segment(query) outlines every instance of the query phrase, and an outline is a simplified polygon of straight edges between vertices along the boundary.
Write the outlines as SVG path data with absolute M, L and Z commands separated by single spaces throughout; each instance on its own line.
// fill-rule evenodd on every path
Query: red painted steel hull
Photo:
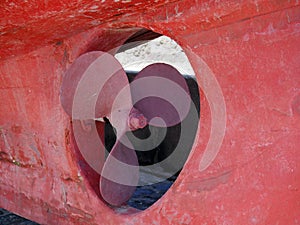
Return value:
M 162 1 L 153 2 L 135 0 L 129 3 L 118 1 L 113 3 L 84 0 L 81 4 L 69 1 L 45 2 L 40 1 L 20 2 L 15 0 L 10 3 L 1 3 L 0 10 L 2 17 L 0 21 L 0 97 L 1 101 L 0 116 L 0 206 L 43 224 L 299 224 L 300 194 L 300 153 L 300 7 L 298 1 L 247 1 L 243 2 L 227 1 L 217 3 L 210 1 L 177 1 L 166 3 Z M 129 27 L 143 27 L 171 37 L 182 46 L 194 67 L 201 90 L 201 120 L 194 148 L 181 174 L 169 191 L 154 205 L 146 211 L 131 215 L 128 208 L 125 215 L 111 209 L 99 198 L 87 180 L 87 176 L 78 165 L 79 156 L 74 150 L 70 129 L 70 120 L 61 107 L 59 93 L 63 73 L 80 54 L 92 50 L 107 51 L 125 42 L 136 30 Z M 205 169 L 200 162 L 209 142 L 215 148 L 218 141 L 208 142 L 213 125 L 211 118 L 221 112 L 225 113 L 226 124 L 220 132 L 220 150 L 212 163 Z M 226 107 L 226 111 L 218 110 L 219 103 Z

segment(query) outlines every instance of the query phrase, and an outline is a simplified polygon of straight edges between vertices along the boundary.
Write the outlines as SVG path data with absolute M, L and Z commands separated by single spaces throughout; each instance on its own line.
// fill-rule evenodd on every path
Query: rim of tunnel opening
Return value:
M 143 28 L 141 29 L 129 37 L 118 50 L 114 55 L 116 59 L 120 62 L 126 72 L 131 72 L 136 73 L 140 71 L 148 65 L 153 63 L 162 62 L 171 65 L 177 69 L 182 75 L 192 75 L 197 85 L 199 85 L 196 79 L 195 74 L 189 61 L 185 53 L 181 47 L 172 39 L 168 37 Z M 153 202 L 143 209 L 135 207 L 127 203 L 126 205 L 128 208 L 132 208 L 135 210 L 130 210 L 122 213 L 122 209 L 124 206 L 117 207 L 109 205 L 101 196 L 96 184 L 97 182 L 95 181 L 99 176 L 95 174 L 96 172 L 91 169 L 87 163 L 81 160 L 85 161 L 80 154 L 80 150 L 78 149 L 76 150 L 79 163 L 79 166 L 84 174 L 83 174 L 91 187 L 103 203 L 104 203 L 115 211 L 120 214 L 132 214 L 142 212 L 150 208 L 160 199 L 165 195 L 172 186 L 176 180 L 187 161 L 192 149 L 196 136 L 198 132 L 198 125 L 200 117 L 200 101 L 199 92 L 198 93 L 198 99 L 199 109 L 198 114 L 197 129 L 195 130 L 194 137 L 192 142 L 187 156 L 183 163 L 182 167 L 174 179 L 170 182 L 170 186 L 166 190 L 162 192 L 160 196 L 153 201 Z M 135 51 L 135 50 L 139 48 L 141 49 L 137 50 L 145 54 L 140 61 L 137 56 L 135 61 L 125 64 L 119 56 L 124 53 Z M 157 54 L 163 47 L 165 43 L 169 44 L 174 51 L 168 52 L 169 57 L 165 58 L 162 54 Z M 154 43 L 156 53 L 153 57 L 153 54 L 146 51 L 144 46 L 149 44 L 152 40 L 160 43 Z M 131 66 L 136 66 L 137 61 L 146 63 L 141 65 L 137 69 L 133 70 Z M 176 56 L 176 52 L 180 53 L 180 61 L 178 64 L 178 54 Z M 187 69 L 182 69 L 182 62 L 184 62 Z M 75 149 L 77 148 L 75 138 L 74 143 Z M 84 53 L 90 52 L 92 50 L 88 50 Z M 152 57 L 151 59 L 146 57 Z M 198 86 L 197 87 L 198 91 L 199 91 Z

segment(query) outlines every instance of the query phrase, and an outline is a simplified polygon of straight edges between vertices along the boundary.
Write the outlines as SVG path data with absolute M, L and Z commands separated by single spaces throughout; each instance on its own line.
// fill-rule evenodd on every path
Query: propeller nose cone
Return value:
M 144 128 L 148 123 L 147 119 L 138 109 L 134 108 L 131 109 L 128 120 L 128 125 L 130 129 L 131 130 L 133 131 L 137 129 Z

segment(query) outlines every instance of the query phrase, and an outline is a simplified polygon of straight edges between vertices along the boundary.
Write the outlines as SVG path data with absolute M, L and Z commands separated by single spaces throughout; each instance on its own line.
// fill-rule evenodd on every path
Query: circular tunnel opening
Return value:
M 181 47 L 173 39 L 145 29 L 135 29 L 120 46 L 114 42 L 111 49 L 103 47 L 103 42 L 119 39 L 109 32 L 106 38 L 99 38 L 86 48 L 85 53 L 78 57 L 65 74 L 61 90 L 61 100 L 63 108 L 72 117 L 73 141 L 77 159 L 82 173 L 97 195 L 113 209 L 121 213 L 135 212 L 147 209 L 161 198 L 177 179 L 191 151 L 198 128 L 200 110 L 199 89 L 195 75 L 187 57 Z M 115 109 L 113 103 L 120 96 L 119 104 Z M 85 109 L 92 108 L 95 112 L 91 113 Z M 100 151 L 102 144 L 105 150 L 105 154 Z M 103 77 L 106 72 L 109 76 L 107 78 Z M 111 68 L 118 68 L 111 73 Z M 103 78 L 107 80 L 103 84 Z M 137 210 L 127 210 L 133 208 Z

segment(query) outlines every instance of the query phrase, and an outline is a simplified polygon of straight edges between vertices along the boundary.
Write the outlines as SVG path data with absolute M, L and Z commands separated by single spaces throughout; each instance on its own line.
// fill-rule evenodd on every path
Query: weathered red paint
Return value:
M 59 1 L 50 3 L 39 1 L 19 1 L 1 2 L 0 12 L 2 16 L 0 22 L 1 29 L 0 96 L 1 101 L 0 116 L 0 172 L 0 206 L 43 224 L 299 224 L 300 195 L 299 191 L 300 181 L 299 177 L 300 121 L 299 105 L 300 87 L 300 9 L 298 1 L 222 1 L 178 1 L 174 3 L 142 1 L 104 3 L 87 0 L 81 2 Z M 109 208 L 100 198 L 88 181 L 87 175 L 95 176 L 77 165 L 80 158 L 74 149 L 69 118 L 62 109 L 59 98 L 62 76 L 71 63 L 82 53 L 92 50 L 107 51 L 123 43 L 135 30 L 129 27 L 144 27 L 173 38 L 184 48 L 193 66 L 202 90 L 209 90 L 210 85 L 204 78 L 203 61 L 214 74 L 221 88 L 226 106 L 226 130 L 219 154 L 206 170 L 200 171 L 199 166 L 211 129 L 211 112 L 208 99 L 215 96 L 201 96 L 201 117 L 200 130 L 190 157 L 181 174 L 169 191 L 154 205 L 146 211 L 130 215 L 131 209 L 124 209 L 126 216 L 121 211 Z

